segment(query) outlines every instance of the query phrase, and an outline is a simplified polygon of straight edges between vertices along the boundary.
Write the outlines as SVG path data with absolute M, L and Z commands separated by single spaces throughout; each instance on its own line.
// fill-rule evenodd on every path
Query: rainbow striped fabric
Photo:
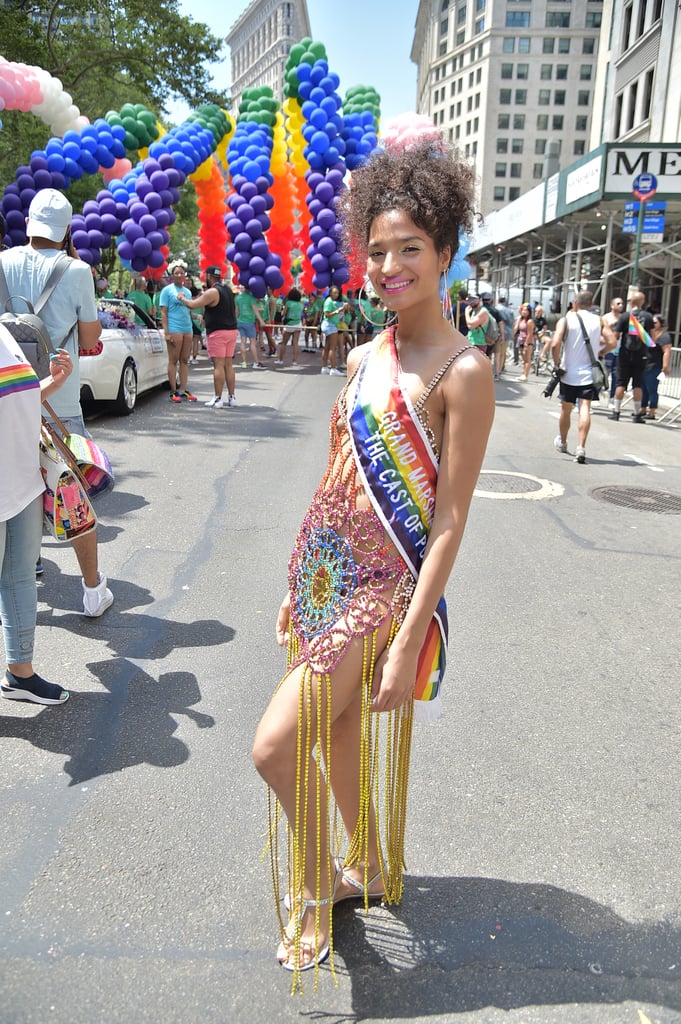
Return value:
M 41 387 L 36 374 L 30 364 L 17 362 L 0 368 L 0 400 L 12 394 L 26 391 Z
M 629 328 L 628 332 L 630 336 L 636 337 L 647 347 L 651 348 L 656 347 L 656 343 L 638 320 L 634 314 L 630 312 L 629 321 Z
M 399 384 L 399 364 L 392 331 L 385 331 L 361 364 L 353 409 L 349 418 L 350 434 L 358 470 L 366 491 L 386 531 L 404 559 L 414 578 L 418 576 L 434 513 L 438 468 L 432 449 L 409 399 Z M 438 697 L 446 662 L 447 626 L 446 602 L 442 596 L 431 621 L 419 659 L 414 699 L 429 703 Z

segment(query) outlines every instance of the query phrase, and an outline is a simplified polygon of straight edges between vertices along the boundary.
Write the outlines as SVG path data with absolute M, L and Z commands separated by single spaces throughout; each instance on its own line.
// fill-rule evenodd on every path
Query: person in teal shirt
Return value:
M 324 339 L 321 373 L 336 376 L 343 376 L 342 371 L 337 368 L 337 363 L 343 361 L 337 357 L 340 355 L 339 342 L 339 322 L 346 309 L 346 303 L 342 300 L 341 290 L 334 284 L 330 289 L 328 297 L 324 300 L 321 329 Z
M 168 376 L 170 387 L 170 400 L 175 403 L 179 403 L 184 399 L 194 403 L 197 397 L 187 390 L 188 376 L 188 363 L 192 342 L 192 326 L 190 312 L 177 297 L 182 294 L 191 300 L 191 291 L 185 286 L 186 266 L 183 261 L 177 260 L 168 266 L 173 281 L 162 289 L 159 302 L 164 336 L 168 351 Z M 180 381 L 178 390 L 177 377 Z
M 303 328 L 302 318 L 303 312 L 303 303 L 300 291 L 294 287 L 288 292 L 283 309 L 283 336 L 279 346 L 279 352 L 274 364 L 284 366 L 284 356 L 290 338 L 292 345 L 292 366 L 298 366 L 298 341 L 300 332 Z
M 256 341 L 257 333 L 256 322 L 260 327 L 264 327 L 264 320 L 258 308 L 258 302 L 248 288 L 244 287 L 241 293 L 236 295 L 237 324 L 242 360 L 241 365 L 244 369 L 248 366 L 246 355 L 247 344 L 250 349 L 253 369 L 264 370 L 266 365 L 259 360 Z

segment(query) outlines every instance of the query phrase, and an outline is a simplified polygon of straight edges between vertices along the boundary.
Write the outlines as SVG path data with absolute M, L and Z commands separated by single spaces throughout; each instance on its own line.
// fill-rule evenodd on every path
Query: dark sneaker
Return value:
M 632 414 L 632 420 L 634 423 L 643 424 L 647 421 L 644 414 L 639 412 Z
M 35 573 L 36 577 L 43 575 L 44 571 L 44 567 L 41 558 L 38 558 L 35 568 Z
M 60 686 L 45 680 L 35 673 L 31 677 L 24 679 L 15 676 L 7 670 L 5 680 L 0 687 L 2 698 L 24 700 L 45 705 L 53 705 L 65 703 L 70 694 Z
M 620 417 L 620 412 L 618 411 L 613 411 L 608 418 L 608 419 L 616 421 L 619 421 Z

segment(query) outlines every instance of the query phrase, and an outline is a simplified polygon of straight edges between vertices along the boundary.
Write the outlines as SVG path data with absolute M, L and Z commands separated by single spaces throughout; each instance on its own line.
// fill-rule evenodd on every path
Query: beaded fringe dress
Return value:
M 289 895 L 294 933 L 288 935 L 296 964 L 300 962 L 304 864 L 310 860 L 309 842 L 316 841 L 315 901 L 333 892 L 335 871 L 320 863 L 321 837 L 328 834 L 331 861 L 364 868 L 364 905 L 368 907 L 368 855 L 372 837 L 378 846 L 385 904 L 396 904 L 402 899 L 407 791 L 414 705 L 428 705 L 425 719 L 438 717 L 439 690 L 446 640 L 446 611 L 440 605 L 420 658 L 416 697 L 387 715 L 370 712 L 375 661 L 392 641 L 406 613 L 418 575 L 401 542 L 399 527 L 387 515 L 399 503 L 403 511 L 399 515 L 424 546 L 432 517 L 438 457 L 423 405 L 461 349 L 452 355 L 413 405 L 401 384 L 393 330 L 384 332 L 368 349 L 356 374 L 340 393 L 331 413 L 328 466 L 299 530 L 289 564 L 288 581 L 291 604 L 286 678 L 296 669 L 300 674 L 296 760 L 296 818 L 288 823 L 273 792 L 269 792 L 269 842 L 275 898 L 283 937 L 285 924 L 280 908 L 281 884 Z M 334 773 L 346 770 L 332 761 L 332 712 L 334 671 L 356 644 L 361 644 L 359 771 L 359 818 L 347 834 L 333 798 Z M 390 424 L 395 393 L 401 417 L 429 465 L 430 493 L 398 429 L 374 430 L 375 423 Z M 405 487 L 389 485 L 377 502 L 369 492 L 372 467 L 394 484 L 403 482 L 413 495 L 404 500 Z M 362 394 L 375 393 L 378 380 L 386 392 L 376 416 L 362 408 Z M 279 867 L 279 836 L 285 823 L 287 870 Z M 315 912 L 315 949 L 319 930 L 319 910 Z M 292 988 L 300 987 L 300 972 L 294 971 Z M 389 466 L 391 444 L 397 456 Z M 333 934 L 329 936 L 333 972 Z

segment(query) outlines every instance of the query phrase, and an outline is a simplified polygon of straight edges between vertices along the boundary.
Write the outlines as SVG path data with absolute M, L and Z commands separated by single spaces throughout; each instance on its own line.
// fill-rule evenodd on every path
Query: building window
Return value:
M 463 45 L 465 41 L 465 30 L 458 30 L 456 36 L 456 45 L 459 46 Z
M 440 35 L 446 35 L 448 31 L 448 18 L 444 18 L 440 23 Z
M 554 93 L 554 105 L 565 105 L 565 100 L 566 94 L 565 90 L 556 90 Z
M 560 38 L 558 41 L 558 54 L 570 54 L 570 38 Z
M 440 56 L 445 56 L 447 52 L 447 43 L 446 41 L 439 43 L 439 47 L 438 54 Z
M 513 119 L 513 129 L 517 131 L 523 131 L 525 127 L 525 114 L 514 114 Z
M 595 55 L 595 37 L 590 37 L 583 39 L 582 52 L 585 55 Z
M 625 128 L 625 132 L 632 130 L 636 122 L 636 105 L 638 90 L 638 83 L 634 82 L 630 87 L 627 117 Z
M 508 138 L 497 138 L 496 143 L 496 152 L 504 154 L 508 152 Z
M 484 17 L 476 20 L 474 27 L 474 34 L 481 34 L 484 30 Z
M 570 27 L 570 12 L 553 12 L 549 11 L 546 15 L 546 27 L 566 28 Z
M 543 138 L 539 138 L 535 140 L 535 146 L 534 150 L 535 154 L 540 155 L 544 155 L 546 147 L 547 140 Z
M 456 88 L 456 84 L 453 80 L 450 85 L 450 96 L 454 96 L 455 94 Z
M 533 166 L 533 177 L 536 181 L 542 179 L 543 173 L 543 163 L 535 163 Z
M 486 10 L 486 0 L 476 0 L 475 7 L 476 12 L 480 12 Z
M 473 129 L 474 133 L 478 132 L 479 128 L 479 119 L 480 118 L 476 117 L 473 120 Z
M 564 119 L 563 115 L 554 115 L 552 119 L 552 129 L 555 131 L 562 131 L 563 129 Z
M 519 37 L 518 42 L 518 53 L 522 54 L 526 54 L 530 53 L 530 37 Z
M 518 199 L 520 195 L 520 188 L 516 186 L 509 188 L 509 201 L 512 201 Z
M 504 114 L 498 114 L 497 122 L 497 126 L 499 130 L 508 130 L 510 127 L 510 114 L 502 113 Z
M 529 64 L 525 63 L 519 63 L 516 67 L 516 78 L 523 80 L 527 80 L 529 77 Z
M 583 115 L 577 115 L 575 121 L 575 131 L 587 131 L 588 124 L 588 120 L 587 116 Z
M 501 186 L 494 186 L 493 197 L 494 201 L 501 202 L 505 201 L 505 188 Z
M 473 108 L 473 98 L 470 96 L 468 96 L 467 101 L 467 112 L 471 112 Z
M 507 79 L 511 79 L 513 75 L 513 64 L 509 63 L 502 63 L 501 68 L 501 78 L 505 80 Z
M 543 37 L 543 43 L 542 52 L 545 54 L 553 54 L 555 49 L 555 39 L 552 37 Z
M 462 105 L 461 101 L 458 101 L 456 105 L 456 113 L 457 117 L 460 117 L 462 113 Z
M 579 90 L 578 93 L 577 104 L 581 106 L 590 106 L 590 91 L 586 90 Z
M 467 11 L 465 3 L 457 10 L 457 25 L 465 24 Z
M 471 122 L 467 120 L 466 125 L 466 135 L 470 135 L 471 133 Z
M 585 81 L 591 81 L 592 77 L 593 66 L 589 64 L 587 65 L 580 65 L 580 80 Z
M 454 120 L 455 112 L 455 108 L 454 104 L 452 104 L 449 109 L 449 118 L 450 120 Z
M 506 27 L 511 28 L 529 28 L 531 24 L 530 12 L 506 11 Z
M 654 70 L 651 69 L 645 73 L 642 107 L 642 119 L 647 120 L 650 116 L 654 75 Z
M 575 140 L 573 148 L 573 155 L 579 156 L 584 155 L 585 151 L 585 140 Z
M 458 140 L 460 139 L 460 127 L 458 124 L 455 128 L 455 139 Z
M 621 133 L 621 127 L 623 104 L 623 92 L 617 95 L 615 103 L 614 130 L 614 137 L 617 138 Z
M 504 162 L 495 162 L 495 177 L 500 178 L 505 178 L 507 171 L 507 164 Z
M 482 69 L 478 68 L 476 72 L 476 84 L 480 84 L 482 79 Z
M 499 93 L 499 105 L 511 105 L 511 98 L 512 94 L 510 89 L 501 89 Z
M 503 53 L 509 54 L 513 54 L 515 51 L 515 38 L 511 37 L 504 37 L 502 49 Z
M 556 79 L 564 81 L 568 79 L 568 65 L 563 64 L 559 64 L 556 68 Z
M 476 110 L 480 108 L 480 93 L 476 93 L 474 101 L 474 107 Z
M 553 65 L 549 64 L 541 64 L 540 76 L 541 80 L 551 80 L 552 76 L 553 69 Z
M 538 105 L 550 105 L 550 99 L 551 95 L 550 90 L 546 89 L 540 89 L 538 96 Z
M 549 123 L 549 116 L 546 114 L 541 114 L 537 116 L 536 126 L 538 131 L 547 131 Z
M 522 163 L 511 163 L 510 168 L 510 178 L 522 178 Z
M 513 138 L 512 143 L 512 153 L 517 154 L 522 154 L 524 150 L 524 142 L 523 138 Z
M 602 24 L 602 12 L 587 12 L 585 24 L 587 28 L 600 28 Z
M 515 105 L 526 105 L 527 101 L 527 89 L 515 89 Z

